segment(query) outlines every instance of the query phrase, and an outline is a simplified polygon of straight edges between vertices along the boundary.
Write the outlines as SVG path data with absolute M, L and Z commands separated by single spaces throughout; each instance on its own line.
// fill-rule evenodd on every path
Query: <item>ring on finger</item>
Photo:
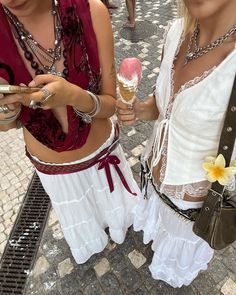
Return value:
M 50 98 L 54 96 L 55 94 L 51 92 L 45 87 L 41 88 L 40 90 L 43 94 L 42 101 L 41 99 L 41 104 L 42 106 L 46 106 L 50 101 Z
M 6 105 L 0 105 L 0 113 L 2 113 L 6 114 L 10 112 L 12 110 Z
M 31 100 L 29 106 L 29 108 L 31 108 L 35 110 L 36 109 L 41 108 L 41 103 L 39 103 L 33 100 Z

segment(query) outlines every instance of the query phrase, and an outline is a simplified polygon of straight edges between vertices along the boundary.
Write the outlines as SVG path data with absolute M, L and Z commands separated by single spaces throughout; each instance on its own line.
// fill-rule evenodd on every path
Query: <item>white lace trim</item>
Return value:
M 175 19 L 171 20 L 170 19 L 167 23 L 167 24 L 164 28 L 163 39 L 162 37 L 161 44 L 164 44 L 164 47 L 167 39 L 167 37 L 168 33 L 171 27 L 175 21 Z
M 158 145 L 162 146 L 161 155 L 159 158 L 158 163 L 161 159 L 160 176 L 160 185 L 155 184 L 160 192 L 165 194 L 168 196 L 174 197 L 179 199 L 183 199 L 186 194 L 192 197 L 199 197 L 206 196 L 207 192 L 211 185 L 210 181 L 205 180 L 200 182 L 182 185 L 168 185 L 163 183 L 165 176 L 166 169 L 167 163 L 168 141 L 168 131 L 167 129 L 166 134 L 163 139 L 164 140 L 163 145 Z M 165 119 L 169 120 L 171 115 L 172 110 L 175 99 L 181 92 L 195 85 L 206 78 L 210 74 L 215 70 L 216 66 L 215 66 L 208 70 L 203 72 L 203 74 L 194 78 L 182 85 L 175 95 L 174 92 L 174 76 L 175 72 L 174 67 L 174 63 L 180 50 L 182 43 L 185 38 L 184 34 L 182 33 L 175 53 L 172 65 L 171 72 L 171 93 L 168 105 L 166 111 L 165 115 Z M 153 150 L 153 156 L 152 163 L 157 163 L 155 156 L 155 143 L 154 141 Z M 169 30 L 169 26 L 165 33 L 167 34 Z M 166 41 L 166 36 L 164 36 L 164 37 Z
M 200 182 L 183 185 L 169 185 L 162 183 L 161 184 L 157 189 L 162 193 L 168 196 L 177 198 L 178 199 L 183 199 L 185 195 L 186 194 L 192 197 L 202 197 L 207 195 L 208 190 L 211 186 L 211 182 L 210 184 L 206 179 L 206 181 L 202 181 Z

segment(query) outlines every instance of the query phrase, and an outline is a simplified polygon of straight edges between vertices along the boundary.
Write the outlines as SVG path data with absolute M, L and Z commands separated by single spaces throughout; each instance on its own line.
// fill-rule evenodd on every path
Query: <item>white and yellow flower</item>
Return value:
M 216 158 L 214 157 L 206 157 L 202 167 L 207 172 L 206 177 L 208 181 L 213 182 L 218 181 L 221 185 L 225 185 L 229 184 L 231 177 L 236 174 L 236 161 L 231 162 L 229 167 L 225 167 L 225 159 L 223 155 L 219 154 Z

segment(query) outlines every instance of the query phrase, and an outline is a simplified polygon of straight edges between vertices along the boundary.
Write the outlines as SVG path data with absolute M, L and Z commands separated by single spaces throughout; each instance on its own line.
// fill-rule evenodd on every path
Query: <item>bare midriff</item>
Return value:
M 86 143 L 79 149 L 74 150 L 70 151 L 60 152 L 56 152 L 42 144 L 38 141 L 28 132 L 26 128 L 23 129 L 24 137 L 27 149 L 32 155 L 36 157 L 40 160 L 49 163 L 67 163 L 75 161 L 83 158 L 87 156 L 92 153 L 100 147 L 109 137 L 111 130 L 111 121 L 108 119 L 98 119 L 94 118 L 92 122 L 91 127 Z
M 154 182 L 155 182 L 159 187 L 161 183 L 160 180 L 160 172 L 162 164 L 162 158 L 161 158 L 158 164 L 154 167 L 153 166 L 152 174 Z M 195 196 L 193 197 L 187 194 L 185 194 L 183 200 L 193 202 L 197 202 L 204 201 L 206 197 L 204 196 Z M 148 163 L 149 161 L 149 167 L 150 165 L 150 156 Z

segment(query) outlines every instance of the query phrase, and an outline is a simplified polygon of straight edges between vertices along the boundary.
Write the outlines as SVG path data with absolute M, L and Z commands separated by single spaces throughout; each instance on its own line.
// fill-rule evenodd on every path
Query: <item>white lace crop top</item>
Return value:
M 164 55 L 156 85 L 156 103 L 158 107 L 160 115 L 154 126 L 152 135 L 147 144 L 142 157 L 142 161 L 147 161 L 151 155 L 151 165 L 150 170 L 158 164 L 161 158 L 162 165 L 160 172 L 160 192 L 172 197 L 183 198 L 186 193 L 192 197 L 199 196 L 205 196 L 211 184 L 206 179 L 202 164 L 206 156 L 217 156 L 218 145 L 226 111 L 231 92 L 236 70 L 236 48 L 217 66 L 204 73 L 201 77 L 197 77 L 183 85 L 179 91 L 174 95 L 173 75 L 174 73 L 173 64 L 174 60 L 178 53 L 183 40 L 183 19 L 177 19 L 173 23 L 167 33 L 165 45 Z M 233 177 L 228 189 L 235 190 L 235 180 Z M 233 155 L 235 159 L 236 152 L 235 148 Z

